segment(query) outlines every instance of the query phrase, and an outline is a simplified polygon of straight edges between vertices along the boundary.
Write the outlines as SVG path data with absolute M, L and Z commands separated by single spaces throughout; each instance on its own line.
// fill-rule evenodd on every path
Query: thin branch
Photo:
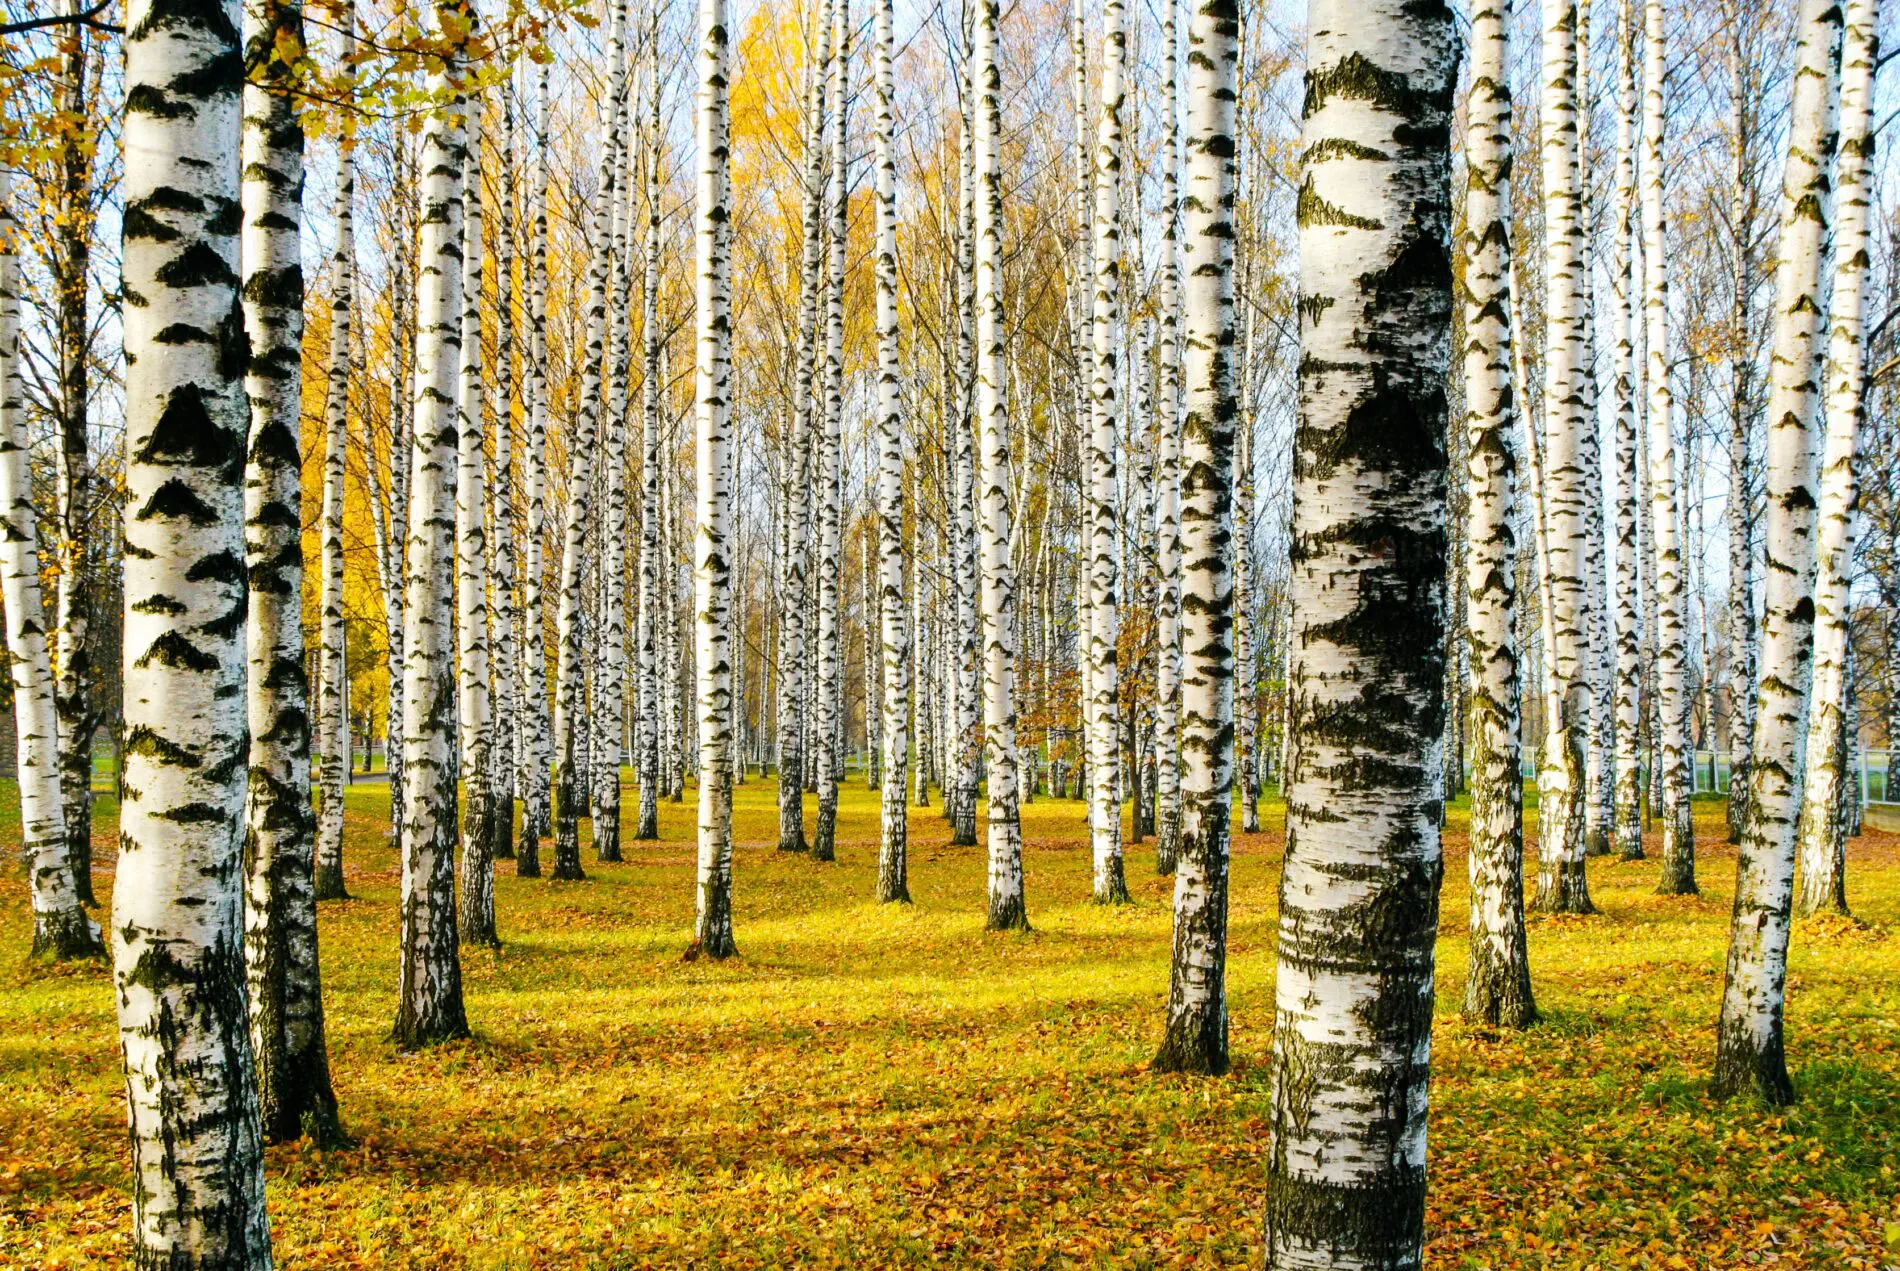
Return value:
M 0 24 L 0 36 L 19 34 L 57 26 L 77 25 L 112 34 L 124 34 L 123 27 L 98 20 L 98 15 L 109 8 L 113 0 L 100 0 L 91 7 L 78 12 L 35 18 Z

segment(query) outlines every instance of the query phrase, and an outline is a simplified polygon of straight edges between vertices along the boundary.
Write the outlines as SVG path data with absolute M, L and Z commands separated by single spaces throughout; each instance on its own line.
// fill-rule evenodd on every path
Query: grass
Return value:
M 913 812 L 912 908 L 872 905 L 877 807 L 858 781 L 845 788 L 836 865 L 776 853 L 774 788 L 754 780 L 739 790 L 735 963 L 682 962 L 692 916 L 692 804 L 662 804 L 662 837 L 574 885 L 518 880 L 504 862 L 497 893 L 504 948 L 464 953 L 473 1041 L 405 1055 L 386 1040 L 394 1008 L 397 868 L 381 783 L 351 788 L 347 811 L 351 901 L 323 907 L 321 933 L 333 1072 L 353 1148 L 324 1154 L 302 1144 L 269 1149 L 270 1206 L 280 1267 L 1208 1266 L 1259 1262 L 1281 808 L 1235 846 L 1230 983 L 1235 1073 L 1219 1081 L 1149 1075 L 1166 990 L 1170 887 L 1152 876 L 1151 845 L 1130 849 L 1131 906 L 1092 906 L 1082 804 L 1044 799 L 1025 809 L 1030 935 L 985 934 L 981 849 L 951 848 L 937 809 Z M 1900 838 L 1871 833 L 1854 844 L 1849 883 L 1861 920 L 1803 923 L 1793 950 L 1790 1050 L 1801 1102 L 1784 1112 L 1705 1095 L 1735 864 L 1711 804 L 1698 804 L 1703 897 L 1653 896 L 1654 863 L 1590 862 L 1597 918 L 1532 919 L 1532 954 L 1544 1024 L 1520 1035 L 1487 1038 L 1460 1025 L 1466 903 L 1462 812 L 1451 822 L 1440 943 L 1428 1234 L 1432 1267 L 1872 1268 L 1900 1264 L 1900 985 Z M 0 1267 L 120 1266 L 127 1248 L 129 1185 L 110 979 L 101 966 L 49 972 L 25 965 L 30 913 L 17 869 L 0 878 L 0 1101 Z M 116 828 L 109 794 L 99 806 L 99 860 L 109 862 Z

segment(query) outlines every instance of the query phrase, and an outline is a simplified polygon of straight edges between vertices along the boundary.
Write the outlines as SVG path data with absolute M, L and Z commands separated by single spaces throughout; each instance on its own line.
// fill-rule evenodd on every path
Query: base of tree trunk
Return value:
M 52 963 L 106 958 L 107 953 L 99 925 L 91 920 L 80 907 L 64 914 L 36 915 L 30 956 L 31 960 Z
M 1169 876 L 1175 873 L 1179 857 L 1180 843 L 1180 814 L 1176 811 L 1161 813 L 1157 821 L 1155 862 L 1156 876 Z
M 816 822 L 810 848 L 811 859 L 829 863 L 835 859 L 836 795 L 835 790 L 828 796 L 821 794 L 819 799 Z
M 1607 857 L 1612 855 L 1612 844 L 1609 830 L 1602 828 L 1595 828 L 1586 831 L 1585 840 L 1585 856 L 1590 857 Z
M 1752 1093 L 1771 1106 L 1785 1106 L 1794 1102 L 1795 1092 L 1786 1067 L 1784 1050 L 1778 1036 L 1764 1048 L 1725 1032 L 1719 1039 L 1718 1052 L 1710 1088 L 1714 1098 L 1725 1099 Z
M 464 1009 L 458 995 L 452 1004 L 446 1004 L 427 1018 L 418 1017 L 406 1006 L 399 1009 L 398 1019 L 391 1033 L 391 1040 L 400 1050 L 412 1050 L 467 1038 L 471 1036 Z
M 593 822 L 593 843 L 597 861 L 605 863 L 618 863 L 623 861 L 620 830 L 617 814 L 609 814 L 605 808 L 597 812 Z
M 502 797 L 495 808 L 491 842 L 491 858 L 497 860 L 513 859 L 515 855 L 515 838 L 514 833 L 515 813 L 512 799 Z
M 524 822 L 523 835 L 518 845 L 516 856 L 516 876 L 522 878 L 541 878 L 541 870 L 539 860 L 539 837 Z
M 348 900 L 350 897 L 345 886 L 343 871 L 340 865 L 327 865 L 320 863 L 315 866 L 313 884 L 314 899 L 318 901 Z
M 1168 1021 L 1160 1048 L 1151 1064 L 1151 1071 L 1158 1073 L 1178 1073 L 1221 1077 L 1229 1071 L 1230 1064 L 1223 1011 L 1218 1008 L 1212 1011 L 1190 1013 Z
M 1590 915 L 1598 912 L 1589 895 L 1586 875 L 1581 863 L 1571 864 L 1567 863 L 1559 869 L 1555 880 L 1540 878 L 1539 890 L 1528 908 L 1537 913 Z
M 899 904 L 908 905 L 913 903 L 905 881 L 898 879 L 888 880 L 880 874 L 875 899 L 880 904 Z
M 1693 859 L 1672 858 L 1666 853 L 1662 861 L 1662 869 L 1657 889 L 1658 895 L 1699 895 L 1699 887 L 1695 876 Z
M 985 929 L 992 931 L 1030 931 L 1031 927 L 1027 918 L 1025 905 L 1019 896 L 999 902 L 993 899 L 990 905 Z
M 1462 1011 L 1464 1020 L 1470 1025 L 1493 1030 L 1513 1030 L 1525 1028 L 1537 1022 L 1539 1016 L 1534 1004 L 1528 965 L 1513 966 L 1489 966 L 1473 967 L 1469 976 Z
M 342 1128 L 325 1058 L 320 1048 L 314 1055 L 288 1062 L 279 1079 L 282 1084 L 267 1108 L 261 1109 L 261 1130 L 265 1143 L 293 1143 L 307 1137 L 319 1148 L 329 1150 L 350 1146 L 351 1140 Z
M 1100 905 L 1122 905 L 1133 903 L 1126 884 L 1122 857 L 1116 857 L 1110 862 L 1107 879 L 1093 890 L 1093 902 Z
M 703 958 L 711 960 L 724 960 L 737 956 L 736 944 L 729 933 L 708 942 L 696 939 L 687 949 L 682 956 L 683 962 L 693 962 Z

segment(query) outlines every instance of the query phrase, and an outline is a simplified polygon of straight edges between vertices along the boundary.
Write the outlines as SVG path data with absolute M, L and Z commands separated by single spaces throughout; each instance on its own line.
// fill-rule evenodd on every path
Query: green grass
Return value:
M 735 895 L 739 960 L 683 963 L 692 917 L 692 804 L 662 804 L 662 837 L 574 885 L 518 880 L 504 862 L 497 895 L 504 948 L 464 956 L 472 1042 L 403 1055 L 386 1040 L 394 1008 L 397 868 L 381 783 L 348 793 L 350 900 L 321 911 L 333 1073 L 354 1148 L 325 1154 L 299 1144 L 269 1150 L 270 1204 L 280 1266 L 457 1268 L 684 1266 L 1173 1266 L 1257 1264 L 1267 1130 L 1275 909 L 1282 809 L 1235 848 L 1230 979 L 1235 1073 L 1217 1081 L 1149 1075 L 1166 990 L 1170 887 L 1152 876 L 1151 845 L 1130 848 L 1131 907 L 1092 906 L 1082 804 L 1044 799 L 1025 809 L 1030 935 L 984 933 L 982 851 L 951 847 L 936 807 L 913 814 L 912 908 L 872 905 L 877 810 L 859 779 L 845 788 L 836 865 L 776 853 L 774 788 L 755 780 L 740 790 Z M 1861 919 L 1802 925 L 1793 952 L 1790 1054 L 1802 1100 L 1786 1112 L 1705 1094 L 1734 868 L 1711 803 L 1697 803 L 1703 898 L 1654 897 L 1655 863 L 1590 862 L 1600 917 L 1532 920 L 1532 957 L 1545 1024 L 1502 1039 L 1467 1032 L 1457 1017 L 1466 952 L 1462 813 L 1452 816 L 1441 933 L 1428 1232 L 1433 1267 L 1877 1267 L 1899 1263 L 1900 1017 L 1900 840 L 1872 833 L 1855 844 L 1849 883 Z M 25 965 L 29 911 L 17 870 L 0 878 L 0 1027 L 0 1267 L 117 1266 L 124 1260 L 130 1202 L 110 980 L 101 967 L 49 972 Z M 115 830 L 109 795 L 99 803 L 99 860 L 109 865 Z M 18 841 L 11 786 L 0 788 L 0 836 Z

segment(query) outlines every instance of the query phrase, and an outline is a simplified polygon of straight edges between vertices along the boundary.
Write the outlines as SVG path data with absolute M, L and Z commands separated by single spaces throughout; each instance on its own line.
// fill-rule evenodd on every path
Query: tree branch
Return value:
M 110 7 L 111 0 L 100 0 L 91 7 L 78 12 L 54 15 L 0 24 L 0 36 L 13 35 L 56 26 L 77 25 L 113 34 L 123 34 L 123 27 L 98 20 L 98 15 Z

